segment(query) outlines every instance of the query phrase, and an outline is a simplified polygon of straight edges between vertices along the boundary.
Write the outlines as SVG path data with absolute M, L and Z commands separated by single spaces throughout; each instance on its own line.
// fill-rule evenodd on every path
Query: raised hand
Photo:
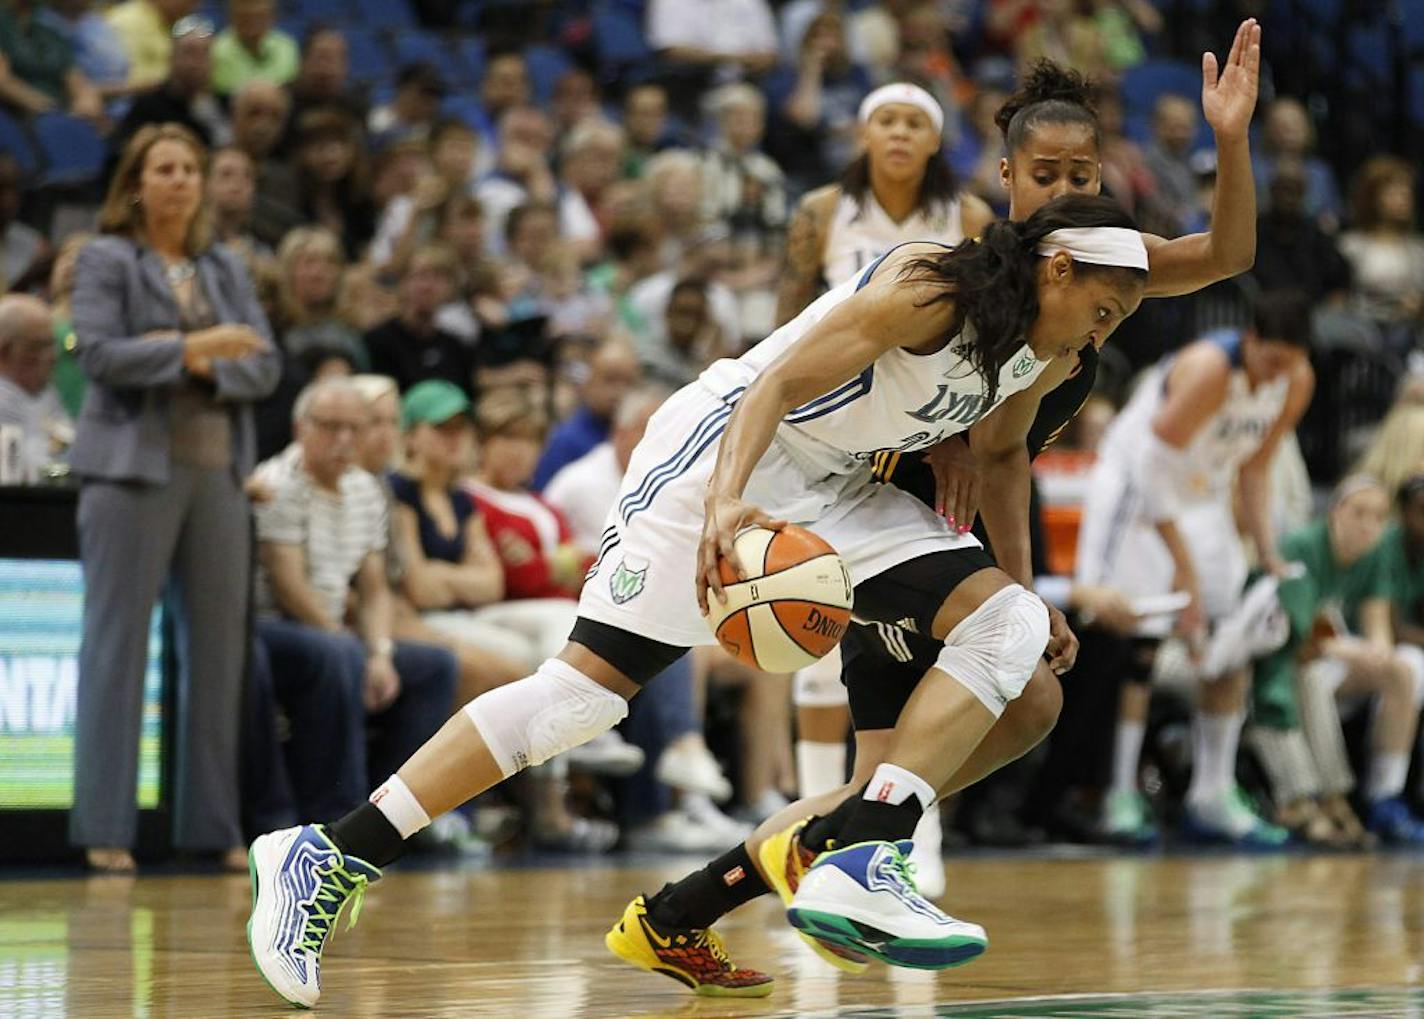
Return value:
M 1208 52 L 1203 54 L 1202 63 L 1203 84 L 1202 104 L 1205 117 L 1220 139 L 1244 140 L 1257 102 L 1259 79 L 1261 27 L 1254 19 L 1246 19 L 1239 27 L 1224 66 L 1219 71 L 1215 54 Z

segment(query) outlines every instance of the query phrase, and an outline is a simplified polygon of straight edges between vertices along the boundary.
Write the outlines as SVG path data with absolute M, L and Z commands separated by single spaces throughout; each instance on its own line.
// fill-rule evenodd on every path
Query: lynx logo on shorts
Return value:
M 638 596 L 643 590 L 649 565 L 645 561 L 639 569 L 631 568 L 638 562 L 624 557 L 612 574 L 609 582 L 611 595 L 615 604 L 623 604 Z

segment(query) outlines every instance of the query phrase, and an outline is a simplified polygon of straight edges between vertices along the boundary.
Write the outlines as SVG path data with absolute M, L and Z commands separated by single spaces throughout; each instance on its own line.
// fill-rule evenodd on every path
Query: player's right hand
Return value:
M 745 579 L 745 573 L 735 551 L 735 538 L 739 531 L 748 526 L 757 525 L 778 531 L 786 526 L 786 521 L 772 519 L 760 509 L 737 498 L 709 492 L 704 502 L 705 515 L 702 533 L 698 548 L 696 589 L 699 608 L 704 616 L 709 612 L 709 590 L 721 603 L 726 601 L 718 561 L 725 557 L 738 579 Z

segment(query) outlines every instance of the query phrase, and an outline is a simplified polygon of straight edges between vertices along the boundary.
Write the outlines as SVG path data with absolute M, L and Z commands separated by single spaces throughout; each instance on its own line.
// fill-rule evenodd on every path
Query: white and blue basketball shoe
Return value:
M 788 922 L 803 933 L 826 943 L 862 952 L 893 966 L 931 970 L 944 969 L 968 963 L 987 950 L 987 935 L 981 926 L 955 919 L 943 912 L 917 890 L 907 858 L 914 845 L 906 840 L 898 842 L 863 842 L 822 854 L 802 879 L 787 911 Z
M 382 871 L 360 859 L 342 854 L 317 824 L 279 830 L 259 837 L 248 851 L 254 906 L 246 929 L 252 957 L 265 981 L 280 996 L 297 1007 L 314 1007 L 320 995 L 320 963 L 322 950 L 344 906 L 352 900 L 347 929 L 357 921 L 366 885 L 380 878 Z

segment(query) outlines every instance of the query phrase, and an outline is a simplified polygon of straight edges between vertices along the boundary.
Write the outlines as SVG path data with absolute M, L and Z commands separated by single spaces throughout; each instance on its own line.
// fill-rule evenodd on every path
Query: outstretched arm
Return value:
M 1256 196 L 1248 140 L 1248 128 L 1256 104 L 1259 80 L 1261 27 L 1252 18 L 1241 24 L 1224 67 L 1218 76 L 1217 58 L 1209 52 L 1203 55 L 1203 111 L 1215 134 L 1217 150 L 1217 179 L 1210 231 L 1169 240 L 1153 235 L 1144 235 L 1150 266 L 1146 297 L 1166 297 L 1190 293 L 1250 269 L 1256 252 Z

